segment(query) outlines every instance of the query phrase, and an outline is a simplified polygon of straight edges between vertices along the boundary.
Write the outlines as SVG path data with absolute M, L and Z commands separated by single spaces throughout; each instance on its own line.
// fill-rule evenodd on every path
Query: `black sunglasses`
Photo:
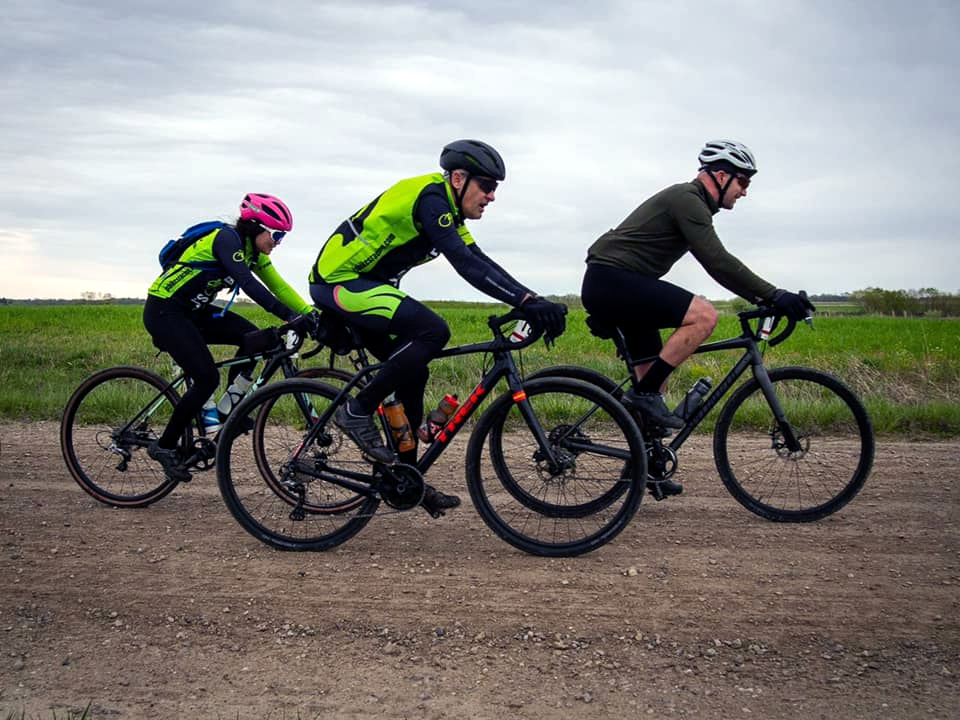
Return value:
M 746 190 L 749 186 L 751 182 L 751 178 L 745 175 L 741 174 L 736 174 L 735 177 L 739 183 L 742 189 Z
M 488 194 L 493 193 L 498 187 L 499 182 L 492 178 L 484 176 L 471 176 L 478 187 L 483 193 Z

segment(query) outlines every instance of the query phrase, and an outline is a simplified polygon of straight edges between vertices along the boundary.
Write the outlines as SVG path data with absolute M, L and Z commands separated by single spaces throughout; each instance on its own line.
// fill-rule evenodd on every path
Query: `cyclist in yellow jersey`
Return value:
M 428 379 L 428 364 L 450 339 L 450 328 L 440 316 L 398 288 L 400 279 L 409 269 L 443 255 L 466 281 L 489 296 L 513 306 L 523 308 L 531 322 L 543 328 L 550 339 L 559 336 L 565 328 L 565 307 L 537 296 L 479 249 L 464 222 L 481 218 L 506 173 L 500 154 L 488 144 L 474 140 L 459 140 L 444 146 L 439 162 L 443 171 L 401 180 L 345 220 L 322 247 L 310 275 L 310 294 L 318 307 L 338 313 L 357 330 L 362 341 L 384 364 L 381 370 L 333 419 L 374 461 L 390 463 L 398 458 L 384 445 L 372 417 L 380 403 L 393 392 L 403 404 L 411 427 L 418 427 L 423 415 L 423 393 Z M 440 510 L 458 505 L 460 499 L 427 486 L 424 505 Z M 400 462 L 416 462 L 416 449 L 400 454 Z
M 177 444 L 187 426 L 217 389 L 220 377 L 208 344 L 236 345 L 240 354 L 247 354 L 243 344 L 245 334 L 257 330 L 256 325 L 239 315 L 226 309 L 220 311 L 210 304 L 221 290 L 242 290 L 263 308 L 285 322 L 293 321 L 299 332 L 310 332 L 316 329 L 320 315 L 276 271 L 268 257 L 292 228 L 292 217 L 286 205 L 274 196 L 249 192 L 240 205 L 240 217 L 234 225 L 225 224 L 194 241 L 150 286 L 142 319 L 156 347 L 168 353 L 192 381 L 192 385 L 177 404 L 162 435 L 148 447 L 148 455 L 162 464 L 170 480 L 189 481 L 190 473 L 182 467 L 182 456 Z M 252 364 L 232 366 L 228 380 L 232 382 L 241 372 L 249 376 L 254 369 Z

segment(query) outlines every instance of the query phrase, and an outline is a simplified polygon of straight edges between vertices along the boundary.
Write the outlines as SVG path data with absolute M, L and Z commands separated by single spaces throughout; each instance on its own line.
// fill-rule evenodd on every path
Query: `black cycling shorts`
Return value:
M 627 342 L 627 347 L 634 360 L 657 355 L 662 348 L 661 329 L 676 328 L 681 325 L 694 296 L 690 291 L 668 282 L 619 268 L 589 262 L 582 284 L 581 297 L 584 307 L 589 315 L 605 323 L 614 325 L 622 331 Z

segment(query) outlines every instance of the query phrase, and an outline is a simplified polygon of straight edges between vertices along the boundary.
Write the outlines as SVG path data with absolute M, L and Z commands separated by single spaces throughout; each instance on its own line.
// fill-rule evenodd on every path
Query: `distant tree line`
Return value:
M 944 293 L 934 288 L 924 288 L 916 290 L 887 290 L 879 288 L 868 288 L 851 293 L 851 300 L 861 305 L 866 313 L 897 316 L 929 316 L 956 317 L 960 316 L 960 295 Z

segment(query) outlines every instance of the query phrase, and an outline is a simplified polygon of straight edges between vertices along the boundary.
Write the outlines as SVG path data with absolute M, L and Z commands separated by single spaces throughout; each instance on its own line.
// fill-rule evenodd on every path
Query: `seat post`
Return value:
M 635 387 L 638 381 L 634 371 L 635 363 L 633 357 L 629 351 L 625 337 L 619 326 L 614 326 L 613 331 L 612 338 L 620 356 L 624 360 L 629 372 L 631 387 Z

